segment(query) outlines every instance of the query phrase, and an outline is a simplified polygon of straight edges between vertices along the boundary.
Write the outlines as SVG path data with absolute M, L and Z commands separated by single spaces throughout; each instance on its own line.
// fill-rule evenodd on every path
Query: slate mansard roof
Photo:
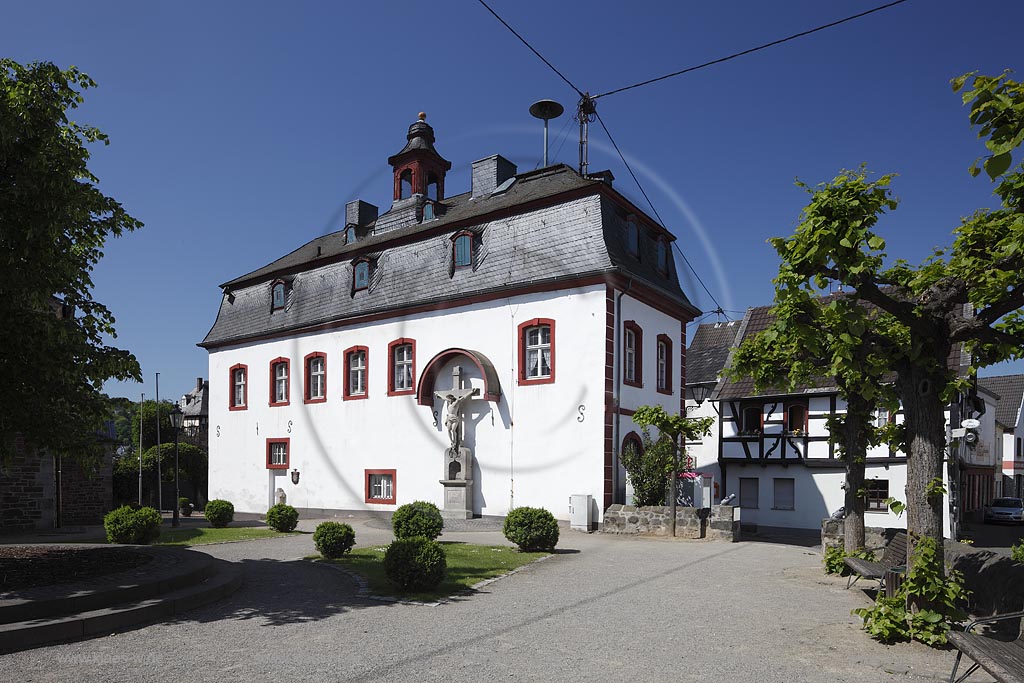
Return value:
M 394 220 L 404 211 L 410 211 L 409 200 L 396 201 L 391 210 L 365 226 L 358 226 L 362 237 L 353 244 L 345 244 L 344 230 L 319 237 L 268 265 L 226 282 L 217 319 L 200 346 L 211 348 L 388 316 L 388 312 L 427 310 L 446 307 L 463 300 L 531 287 L 559 288 L 591 277 L 628 278 L 688 318 L 698 314 L 680 287 L 670 251 L 667 275 L 656 268 L 656 243 L 648 234 L 660 235 L 670 244 L 674 237 L 601 180 L 583 177 L 567 166 L 559 165 L 517 175 L 512 183 L 475 199 L 469 192 L 439 201 L 436 219 L 422 222 Z M 465 230 L 475 234 L 474 267 L 455 270 L 452 263 L 452 237 Z M 633 213 L 642 227 L 639 259 L 628 253 L 625 241 L 625 216 Z M 372 263 L 368 290 L 353 291 L 352 278 L 355 261 L 366 258 Z M 271 287 L 279 280 L 287 284 L 285 308 L 271 311 Z
M 728 321 L 726 322 L 707 323 L 699 325 L 694 334 L 686 355 L 686 380 L 688 385 L 717 382 L 724 368 L 731 349 L 735 344 L 740 325 L 740 321 Z

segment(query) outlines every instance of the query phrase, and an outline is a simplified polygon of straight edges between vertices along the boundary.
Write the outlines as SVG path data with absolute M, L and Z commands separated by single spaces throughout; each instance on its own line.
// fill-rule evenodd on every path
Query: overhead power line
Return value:
M 546 59 L 524 38 L 503 19 L 483 0 L 477 1 L 514 35 L 545 64 L 556 74 L 579 95 L 585 94 L 570 81 L 555 67 Z
M 594 100 L 671 78 L 724 62 L 781 44 L 799 38 L 840 25 L 895 6 L 908 1 L 909 0 L 897 0 L 857 14 L 767 43 L 736 53 L 654 78 L 599 94 L 590 97 Z

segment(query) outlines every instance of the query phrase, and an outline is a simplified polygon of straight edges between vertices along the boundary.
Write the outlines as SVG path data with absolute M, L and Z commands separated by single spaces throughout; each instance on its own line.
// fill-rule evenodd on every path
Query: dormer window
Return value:
M 668 246 L 665 240 L 659 237 L 656 242 L 656 262 L 658 270 L 667 275 L 668 269 Z
M 354 226 L 350 226 L 345 229 L 345 244 L 348 245 L 354 244 L 356 241 L 356 231 Z
M 272 310 L 277 310 L 285 308 L 285 283 L 282 281 L 276 281 L 272 287 Z
M 639 257 L 639 227 L 635 219 L 631 217 L 626 220 L 625 232 L 626 244 L 628 252 L 635 257 Z
M 472 233 L 462 233 L 455 236 L 453 242 L 453 252 L 454 266 L 457 268 L 468 267 L 472 266 Z
M 423 211 L 422 222 L 426 222 L 434 220 L 436 216 L 435 215 L 434 204 L 428 200 L 423 207 Z
M 353 290 L 356 291 L 367 289 L 369 282 L 369 263 L 364 260 L 358 262 L 354 265 L 353 276 Z

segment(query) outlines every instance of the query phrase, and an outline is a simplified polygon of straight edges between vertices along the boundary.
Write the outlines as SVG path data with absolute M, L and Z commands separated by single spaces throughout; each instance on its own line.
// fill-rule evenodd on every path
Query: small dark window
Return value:
M 354 265 L 353 283 L 353 287 L 356 291 L 368 288 L 369 276 L 369 263 L 365 261 L 360 261 Z
M 472 255 L 471 253 L 472 239 L 471 235 L 459 235 L 454 242 L 454 263 L 456 267 L 466 267 L 472 265 Z
M 668 249 L 667 244 L 664 239 L 659 238 L 656 245 L 657 253 L 657 267 L 661 272 L 666 273 L 668 272 Z
M 354 227 L 348 227 L 345 231 L 345 242 L 347 245 L 356 243 L 356 231 Z
M 763 407 L 759 404 L 756 405 L 748 405 L 743 408 L 741 415 L 741 420 L 740 431 L 742 435 L 751 436 L 761 435 L 763 425 L 762 421 L 763 413 Z
M 886 511 L 888 507 L 885 501 L 889 498 L 889 480 L 867 480 L 864 482 L 865 500 L 865 510 Z
M 422 221 L 424 222 L 431 221 L 435 219 L 434 206 L 432 202 L 426 202 L 423 207 L 423 216 Z
M 626 240 L 627 248 L 630 254 L 635 257 L 639 257 L 639 227 L 634 219 L 628 219 L 626 223 Z
M 807 430 L 807 405 L 800 403 L 795 403 L 787 406 L 786 413 L 786 430 L 792 433 L 805 433 Z
M 276 282 L 272 288 L 272 310 L 276 310 L 284 308 L 285 304 L 285 284 L 282 282 Z

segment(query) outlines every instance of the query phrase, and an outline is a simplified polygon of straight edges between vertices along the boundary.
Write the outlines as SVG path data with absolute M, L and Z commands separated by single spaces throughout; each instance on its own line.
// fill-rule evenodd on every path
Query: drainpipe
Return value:
M 615 375 L 613 400 L 614 404 L 613 439 L 614 468 L 613 485 L 617 491 L 618 480 L 620 476 L 619 471 L 621 440 L 621 433 L 620 416 L 621 378 L 622 374 L 620 366 L 621 336 L 621 301 L 623 296 L 630 291 L 633 279 L 629 277 L 625 289 L 618 294 L 615 304 L 614 322 L 615 326 L 614 343 L 613 371 Z

